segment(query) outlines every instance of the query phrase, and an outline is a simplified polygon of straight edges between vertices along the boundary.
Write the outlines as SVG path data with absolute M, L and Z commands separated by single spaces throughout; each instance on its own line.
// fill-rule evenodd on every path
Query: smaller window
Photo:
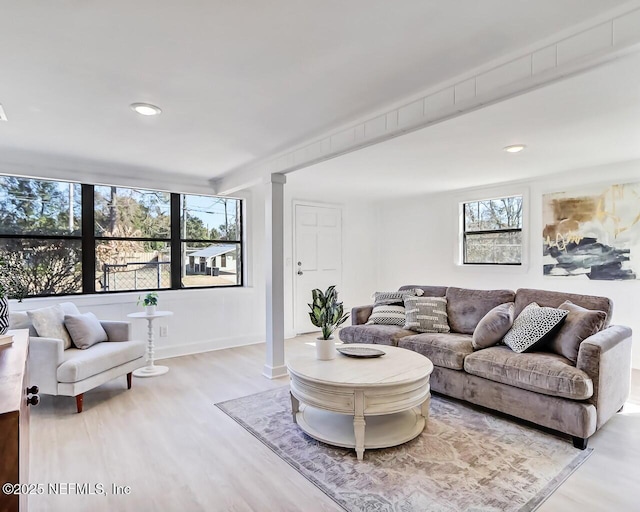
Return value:
M 512 196 L 503 198 L 483 200 L 464 203 L 463 208 L 463 264 L 521 265 L 522 261 L 522 196 Z

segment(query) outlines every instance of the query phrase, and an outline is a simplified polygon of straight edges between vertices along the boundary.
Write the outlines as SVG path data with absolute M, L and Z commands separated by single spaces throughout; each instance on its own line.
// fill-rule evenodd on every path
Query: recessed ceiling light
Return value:
M 504 151 L 511 153 L 517 153 L 521 151 L 526 148 L 526 146 L 521 144 L 516 144 L 518 145 L 510 145 L 503 148 Z
M 132 110 L 133 110 L 139 114 L 146 116 L 150 116 L 159 115 L 162 111 L 160 108 L 154 105 L 146 103 L 132 103 L 130 106 Z

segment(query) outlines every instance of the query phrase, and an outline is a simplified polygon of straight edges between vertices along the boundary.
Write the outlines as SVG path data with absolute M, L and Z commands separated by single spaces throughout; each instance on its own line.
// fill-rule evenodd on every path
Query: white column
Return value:
M 267 182 L 267 190 L 265 196 L 266 221 L 265 232 L 266 241 L 265 248 L 266 256 L 265 260 L 266 298 L 266 363 L 262 374 L 271 379 L 287 375 L 284 359 L 284 186 L 287 178 L 282 174 L 271 174 Z

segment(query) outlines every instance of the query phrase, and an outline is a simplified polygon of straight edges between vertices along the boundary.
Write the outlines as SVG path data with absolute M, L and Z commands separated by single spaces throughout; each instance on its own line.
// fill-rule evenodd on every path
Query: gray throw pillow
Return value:
M 97 318 L 93 313 L 89 313 L 74 315 L 65 315 L 65 325 L 70 334 L 74 345 L 79 349 L 86 349 L 97 343 L 107 341 L 108 337 L 106 332 Z
M 480 321 L 473 333 L 472 342 L 473 348 L 477 350 L 489 347 L 498 343 L 512 327 L 514 320 L 514 302 L 509 302 L 499 305 L 490 310 Z
M 403 305 L 403 301 L 405 297 L 412 296 L 419 296 L 423 295 L 424 291 L 418 288 L 414 289 L 404 290 L 397 291 L 387 292 L 375 292 L 373 297 L 374 299 L 374 305 L 385 305 L 392 304 Z
M 405 310 L 404 306 L 392 305 L 380 305 L 378 306 L 374 306 L 371 314 L 366 324 L 367 325 L 372 325 L 376 324 L 383 325 L 392 325 L 403 326 L 405 322 Z
M 66 329 L 64 323 L 65 314 L 63 309 L 60 305 L 33 310 L 27 312 L 29 318 L 39 337 L 62 339 L 65 350 L 71 347 L 72 344 L 70 335 Z
M 524 308 L 515 320 L 512 327 L 503 338 L 504 343 L 508 346 L 515 352 L 520 353 L 531 350 L 544 343 L 548 337 L 560 326 L 568 314 L 568 311 L 547 307 L 540 307 L 537 303 L 533 302 Z
M 447 304 L 447 299 L 444 297 L 425 297 L 409 296 L 404 299 L 406 319 L 404 325 L 404 329 L 411 330 L 421 333 L 450 333 L 450 328 L 448 323 Z
M 586 309 L 567 300 L 558 308 L 569 312 L 562 326 L 554 338 L 550 340 L 548 347 L 550 351 L 564 356 L 575 364 L 577 360 L 580 343 L 585 339 L 601 330 L 604 326 L 606 321 L 607 315 L 604 311 L 592 310 Z

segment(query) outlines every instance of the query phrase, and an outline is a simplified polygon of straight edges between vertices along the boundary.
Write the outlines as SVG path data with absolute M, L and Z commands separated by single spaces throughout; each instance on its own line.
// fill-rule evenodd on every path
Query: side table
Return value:
M 167 373 L 169 368 L 165 366 L 154 365 L 154 338 L 153 321 L 157 318 L 173 316 L 173 312 L 167 311 L 156 311 L 154 314 L 150 315 L 144 312 L 139 312 L 128 314 L 127 317 L 135 319 L 146 319 L 148 323 L 148 334 L 147 339 L 148 343 L 147 348 L 147 366 L 134 371 L 133 375 L 137 377 L 149 377 L 161 375 Z

